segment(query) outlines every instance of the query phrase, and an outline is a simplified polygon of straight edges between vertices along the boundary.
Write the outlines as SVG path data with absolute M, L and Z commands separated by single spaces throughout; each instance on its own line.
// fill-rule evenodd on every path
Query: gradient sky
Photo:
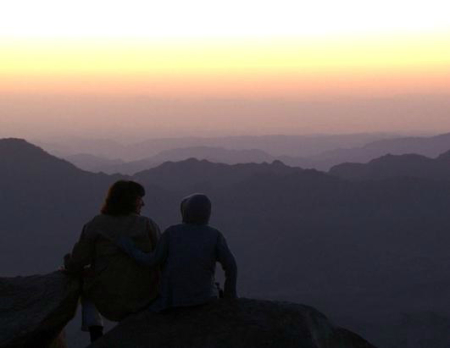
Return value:
M 273 1 L 166 1 L 156 4 L 146 1 L 16 1 L 2 5 L 0 13 L 0 136 L 42 137 L 56 135 L 67 135 L 133 138 L 194 135 L 343 133 L 388 131 L 415 133 L 450 131 L 450 22 L 448 18 L 450 6 L 446 1 L 324 1 L 304 2 L 283 0 Z

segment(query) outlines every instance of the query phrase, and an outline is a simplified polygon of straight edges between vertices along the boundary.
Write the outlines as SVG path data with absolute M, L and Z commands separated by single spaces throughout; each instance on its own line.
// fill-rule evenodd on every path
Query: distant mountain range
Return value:
M 110 159 L 93 155 L 92 154 L 80 153 L 81 154 L 70 155 L 63 158 L 76 166 L 81 169 L 93 172 L 116 173 L 120 172 L 124 174 L 129 174 L 129 170 L 120 170 L 121 166 L 127 163 L 120 159 Z M 119 168 L 117 170 L 113 168 Z M 150 168 L 151 166 L 147 167 Z
M 444 305 L 450 301 L 450 284 L 448 280 L 450 231 L 450 180 L 437 180 L 426 177 L 399 176 L 376 180 L 348 180 L 322 172 L 292 167 L 279 163 L 226 165 L 192 159 L 179 162 L 169 162 L 130 177 L 126 176 L 88 173 L 22 140 L 4 138 L 0 143 L 0 272 L 1 276 L 48 272 L 60 266 L 63 256 L 77 239 L 84 223 L 99 211 L 107 188 L 119 178 L 132 178 L 144 184 L 147 192 L 144 213 L 149 215 L 164 228 L 179 221 L 179 202 L 184 195 L 194 192 L 205 192 L 213 201 L 212 224 L 223 231 L 239 263 L 239 287 L 241 295 L 299 302 L 312 305 L 329 314 L 334 321 L 359 333 L 378 346 L 388 348 L 403 347 L 408 339 L 408 347 L 419 348 L 426 338 L 407 335 L 410 329 L 417 330 L 414 317 L 419 319 L 423 329 L 433 337 L 440 337 L 439 341 L 433 341 L 433 348 L 448 347 L 448 328 L 433 323 L 435 313 L 443 323 L 450 317 L 450 310 Z M 437 159 L 418 159 L 415 171 L 436 161 L 446 161 L 446 154 Z M 388 156 L 388 160 L 397 166 L 398 156 Z M 407 312 L 408 320 L 402 320 Z
M 189 137 L 183 138 L 171 138 L 151 139 L 133 144 L 123 145 L 113 140 L 103 139 L 81 139 L 73 138 L 50 141 L 32 141 L 56 156 L 65 158 L 76 154 L 89 154 L 99 157 L 111 159 L 119 158 L 126 162 L 132 162 L 152 157 L 164 151 L 177 149 L 205 147 L 210 148 L 221 148 L 231 150 L 250 150 L 257 149 L 274 156 L 281 156 L 306 157 L 317 155 L 323 152 L 340 148 L 350 148 L 362 146 L 372 141 L 396 137 L 391 134 L 374 134 L 320 135 L 297 135 L 236 136 L 232 137 L 202 138 Z
M 428 137 L 410 137 L 378 140 L 370 143 L 368 137 L 358 136 L 349 136 L 336 139 L 331 137 L 312 137 L 308 142 L 306 137 L 248 137 L 236 138 L 236 143 L 232 142 L 231 138 L 203 139 L 204 143 L 220 143 L 224 146 L 187 146 L 191 144 L 200 143 L 200 139 L 193 138 L 175 139 L 171 146 L 179 145 L 181 147 L 166 149 L 154 154 L 156 148 L 169 147 L 170 139 L 160 139 L 117 149 L 117 144 L 111 147 L 116 150 L 114 159 L 91 154 L 80 154 L 61 156 L 81 169 L 112 174 L 117 173 L 132 175 L 141 171 L 156 167 L 167 161 L 180 161 L 192 158 L 218 163 L 232 164 L 245 163 L 270 163 L 274 161 L 282 161 L 286 165 L 327 171 L 334 166 L 348 162 L 353 162 L 365 163 L 379 157 L 389 154 L 399 155 L 412 153 L 430 157 L 434 157 L 450 149 L 450 134 L 443 134 L 438 136 Z M 129 161 L 121 159 L 121 155 L 125 157 L 141 157 L 141 159 Z M 145 155 L 145 149 L 150 148 L 149 144 L 157 144 Z M 285 154 L 273 154 L 282 149 L 286 150 Z M 332 147 L 336 147 L 320 153 L 320 149 Z M 308 156 L 291 155 L 293 153 L 302 154 L 309 153 Z M 345 148 L 340 147 L 338 143 L 347 144 Z M 107 143 L 101 142 L 102 148 L 106 147 Z M 368 143 L 360 145 L 364 138 Z M 352 144 L 357 144 L 356 148 L 347 146 Z M 311 150 L 316 145 L 316 151 Z M 321 140 L 325 144 L 319 144 Z M 256 146 L 246 148 L 244 146 Z
M 442 153 L 450 150 L 450 133 L 429 137 L 409 137 L 385 139 L 369 143 L 361 147 L 331 150 L 314 157 L 315 160 L 324 161 L 334 160 L 337 164 L 347 162 L 366 162 L 387 154 L 399 155 L 404 154 L 417 154 L 430 157 L 435 157 Z
M 129 154 L 137 159 L 145 158 L 151 155 L 155 155 L 163 151 L 182 148 L 205 146 L 223 148 L 231 150 L 248 150 L 257 149 L 265 152 L 273 156 L 282 156 L 307 157 L 317 155 L 325 151 L 346 147 L 355 147 L 362 146 L 370 142 L 377 140 L 394 138 L 395 136 L 391 134 L 377 133 L 359 133 L 361 134 L 323 135 L 274 135 L 252 136 L 238 136 L 207 138 L 182 138 L 152 139 L 128 146 Z
M 213 147 L 194 147 L 166 150 L 154 156 L 137 161 L 127 162 L 120 160 L 111 160 L 91 155 L 85 154 L 74 155 L 64 158 L 81 169 L 96 172 L 102 172 L 110 174 L 119 173 L 127 175 L 132 175 L 158 166 L 166 162 L 176 162 L 191 159 L 206 160 L 210 162 L 234 165 L 234 164 L 259 163 L 271 163 L 275 161 L 281 161 L 295 166 L 299 166 L 307 168 L 314 167 L 313 162 L 306 159 L 296 158 L 285 156 L 278 157 L 270 155 L 261 150 L 235 150 Z
M 276 158 L 260 150 L 231 150 L 222 148 L 201 146 L 203 147 L 194 147 L 166 150 L 154 156 L 137 161 L 128 162 L 117 165 L 113 165 L 105 166 L 103 171 L 107 173 L 116 173 L 129 174 L 131 175 L 141 171 L 156 167 L 168 161 L 182 161 L 191 158 L 195 158 L 212 162 L 228 164 L 247 163 L 254 163 L 271 162 L 277 159 Z
M 402 177 L 423 178 L 439 180 L 450 180 L 450 151 L 448 151 L 434 159 L 419 155 L 414 154 L 402 155 L 386 155 L 373 160 L 366 164 L 358 163 L 346 163 L 335 166 L 328 172 L 332 175 L 347 179 L 358 180 L 375 180 L 398 177 Z

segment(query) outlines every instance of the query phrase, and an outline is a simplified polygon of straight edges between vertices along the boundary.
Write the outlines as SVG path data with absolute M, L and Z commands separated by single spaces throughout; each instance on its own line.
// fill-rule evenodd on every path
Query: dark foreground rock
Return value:
M 245 299 L 237 300 L 219 300 L 210 304 L 193 308 L 179 309 L 161 314 L 156 314 L 145 311 L 128 318 L 121 323 L 89 348 L 187 348 L 294 348 L 375 348 L 371 344 L 352 332 L 336 327 L 322 314 L 313 308 L 297 304 Z
M 79 281 L 60 272 L 56 272 L 49 274 L 23 277 L 5 278 L 0 278 L 0 348 L 66 348 L 63 329 L 69 320 L 74 316 L 78 302 L 80 287 Z

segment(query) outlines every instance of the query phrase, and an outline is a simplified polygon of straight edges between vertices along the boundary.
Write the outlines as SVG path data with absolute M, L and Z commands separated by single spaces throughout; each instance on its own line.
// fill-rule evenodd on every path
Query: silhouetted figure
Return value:
M 119 238 L 118 244 L 122 246 L 123 250 L 139 263 L 151 267 L 162 265 L 162 276 L 160 288 L 160 296 L 151 307 L 151 311 L 159 311 L 169 308 L 199 305 L 218 297 L 217 288 L 214 280 L 216 261 L 221 264 L 225 272 L 225 280 L 223 298 L 236 298 L 237 267 L 234 256 L 229 249 L 225 239 L 221 232 L 208 225 L 211 212 L 211 202 L 207 196 L 200 194 L 194 194 L 184 199 L 181 204 L 181 211 L 184 223 L 169 227 L 162 235 L 155 252 L 149 253 L 142 252 L 129 238 Z
M 141 185 L 135 182 L 121 180 L 112 185 L 108 192 L 101 214 L 95 217 L 84 226 L 79 240 L 75 245 L 71 254 L 65 255 L 65 267 L 68 272 L 81 274 L 83 278 L 82 315 L 83 324 L 81 329 L 90 331 L 92 341 L 102 335 L 103 325 L 99 312 L 106 318 L 113 321 L 120 321 L 128 315 L 147 307 L 156 297 L 158 288 L 159 272 L 156 268 L 149 269 L 137 264 L 121 251 L 114 241 L 121 236 L 126 236 L 132 240 L 137 249 L 143 252 L 153 251 L 160 236 L 159 227 L 150 219 L 140 215 L 145 191 Z

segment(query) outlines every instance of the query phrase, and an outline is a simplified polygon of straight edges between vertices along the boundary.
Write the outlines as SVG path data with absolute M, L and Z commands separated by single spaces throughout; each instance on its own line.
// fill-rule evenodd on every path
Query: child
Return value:
M 124 251 L 139 263 L 151 267 L 159 264 L 162 269 L 162 274 L 159 297 L 151 306 L 151 310 L 158 312 L 167 308 L 199 305 L 207 302 L 213 298 L 217 298 L 217 291 L 214 278 L 216 261 L 220 263 L 225 271 L 224 298 L 236 298 L 237 267 L 234 256 L 230 251 L 222 234 L 216 229 L 208 226 L 211 210 L 211 203 L 208 197 L 202 194 L 195 194 L 184 198 L 181 204 L 182 223 L 170 227 L 163 233 L 155 251 L 150 253 L 145 253 L 138 249 L 129 238 L 121 238 L 116 242 Z

